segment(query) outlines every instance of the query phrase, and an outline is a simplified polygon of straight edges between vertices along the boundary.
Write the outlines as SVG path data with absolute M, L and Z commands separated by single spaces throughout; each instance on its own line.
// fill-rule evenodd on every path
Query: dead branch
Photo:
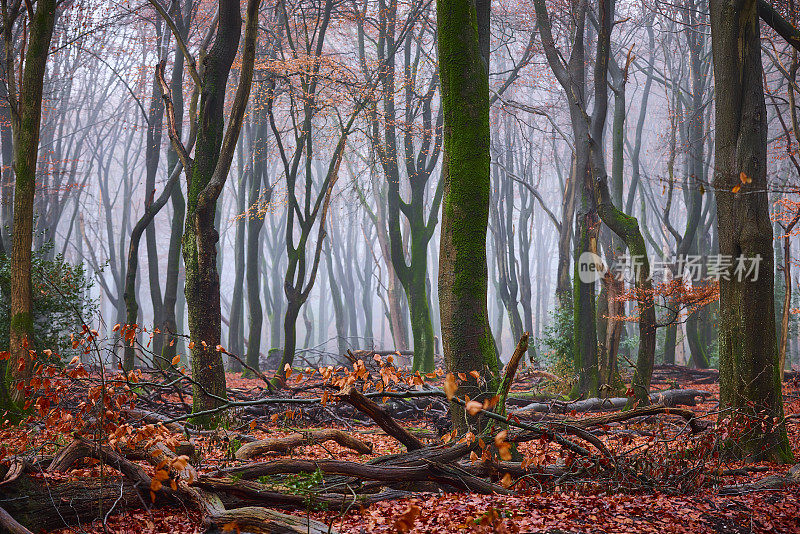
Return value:
M 224 511 L 212 516 L 206 516 L 204 522 L 207 527 L 223 528 L 227 525 L 235 525 L 238 530 L 255 533 L 272 534 L 288 534 L 292 533 L 303 534 L 326 534 L 331 533 L 336 534 L 337 530 L 331 529 L 326 524 L 303 517 L 299 517 L 274 511 L 263 507 L 249 506 Z
M 248 460 L 269 452 L 287 453 L 295 447 L 330 441 L 334 441 L 340 445 L 351 449 L 362 454 L 370 454 L 372 450 L 372 445 L 359 440 L 340 430 L 334 429 L 324 429 L 292 434 L 282 438 L 270 438 L 263 440 L 246 443 L 239 448 L 235 455 L 238 460 Z
M 9 534 L 33 534 L 32 532 L 18 522 L 6 511 L 0 506 L 0 530 Z
M 548 403 L 534 402 L 515 410 L 513 414 L 521 416 L 527 413 L 544 412 L 563 414 L 573 412 L 580 413 L 594 411 L 613 411 L 622 410 L 628 402 L 628 398 L 610 398 L 606 399 L 592 398 L 568 403 L 558 402 Z M 697 405 L 697 398 L 703 400 L 713 395 L 709 392 L 692 389 L 672 389 L 651 394 L 649 399 L 652 403 L 670 407 L 684 405 L 693 406 Z
M 759 491 L 778 490 L 794 486 L 800 484 L 800 464 L 797 464 L 788 471 L 787 476 L 771 475 L 752 483 L 741 484 L 725 486 L 721 487 L 719 491 L 720 495 L 733 496 L 746 494 Z
M 410 451 L 424 448 L 424 444 L 417 438 L 403 428 L 385 411 L 374 402 L 363 395 L 351 386 L 345 391 L 339 393 L 338 398 L 350 404 L 373 419 L 385 432 L 393 437 L 403 444 Z
M 528 332 L 524 332 L 518 343 L 510 360 L 505 369 L 503 378 L 497 392 L 499 399 L 497 406 L 497 413 L 504 416 L 506 412 L 505 405 L 509 390 L 516 374 L 520 362 L 522 358 L 527 351 L 529 334 Z

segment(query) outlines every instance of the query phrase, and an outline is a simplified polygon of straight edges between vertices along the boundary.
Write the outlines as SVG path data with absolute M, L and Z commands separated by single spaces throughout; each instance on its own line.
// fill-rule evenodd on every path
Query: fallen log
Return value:
M 706 428 L 706 422 L 700 421 L 692 410 L 668 407 L 658 404 L 642 407 L 638 407 L 629 411 L 598 416 L 588 417 L 580 419 L 567 419 L 563 422 L 582 428 L 591 428 L 624 421 L 634 418 L 663 414 L 679 416 L 686 420 L 690 426 L 693 433 L 700 432 Z
M 286 453 L 296 447 L 304 445 L 311 445 L 328 441 L 334 441 L 340 445 L 351 449 L 362 454 L 370 454 L 372 450 L 372 445 L 359 440 L 340 430 L 334 429 L 324 429 L 311 431 L 294 433 L 288 436 L 280 438 L 270 438 L 243 444 L 235 453 L 235 457 L 240 460 L 248 460 L 269 452 Z
M 251 506 L 222 511 L 214 516 L 207 516 L 203 523 L 210 529 L 216 529 L 224 532 L 237 531 L 260 534 L 289 534 L 293 533 L 302 534 L 336 534 L 336 530 L 321 522 L 307 518 L 284 514 L 267 508 Z
M 33 534 L 31 531 L 19 523 L 6 511 L 0 506 L 0 531 L 10 534 Z
M 25 474 L 13 483 L 0 488 L 0 506 L 20 524 L 35 532 L 53 530 L 79 524 L 88 524 L 95 520 L 104 518 L 109 512 L 119 512 L 142 508 L 144 501 L 137 487 L 125 478 L 108 476 L 102 480 L 94 478 L 55 483 Z
M 73 464 L 79 460 L 87 457 L 97 459 L 120 472 L 135 485 L 149 489 L 151 478 L 143 468 L 127 459 L 120 454 L 106 447 L 102 447 L 77 437 L 73 442 L 59 451 L 53 459 L 47 469 L 47 473 L 64 472 L 68 471 Z
M 175 422 L 170 422 L 170 417 L 150 411 L 139 409 L 125 408 L 122 413 L 132 419 L 145 422 L 151 424 L 162 425 L 171 431 L 180 434 L 185 434 L 186 432 L 185 428 L 182 424 Z
M 251 480 L 264 476 L 287 474 L 312 473 L 318 470 L 325 474 L 332 475 L 340 475 L 386 482 L 398 482 L 406 480 L 425 480 L 429 478 L 430 472 L 428 465 L 418 466 L 385 466 L 364 464 L 356 462 L 333 460 L 282 459 L 268 462 L 260 462 L 218 470 L 211 476 L 218 477 L 226 476 L 239 479 Z
M 628 402 L 628 398 L 610 398 L 604 399 L 592 398 L 573 402 L 554 402 L 550 403 L 534 402 L 514 410 L 514 414 L 519 416 L 527 413 L 544 412 L 562 414 L 573 412 L 581 413 L 595 411 L 615 411 L 622 410 Z M 671 407 L 684 405 L 695 406 L 699 397 L 701 401 L 713 395 L 709 392 L 693 389 L 673 389 L 654 393 L 650 395 L 651 403 Z
M 251 506 L 266 506 L 288 510 L 306 510 L 310 509 L 325 510 L 347 510 L 354 507 L 367 506 L 376 502 L 399 499 L 408 496 L 409 492 L 394 490 L 388 490 L 375 494 L 360 495 L 349 493 L 340 494 L 307 492 L 289 493 L 278 491 L 272 486 L 249 480 L 240 480 L 236 481 L 226 478 L 218 478 L 205 476 L 195 481 L 190 485 L 223 496 L 236 508 Z
M 327 475 L 338 475 L 360 480 L 370 480 L 389 484 L 425 481 L 433 482 L 440 486 L 448 486 L 454 489 L 475 491 L 484 494 L 505 493 L 504 489 L 474 476 L 467 472 L 461 472 L 460 466 L 429 460 L 413 466 L 391 465 L 373 465 L 354 462 L 331 460 L 297 460 L 287 459 L 268 462 L 262 462 L 219 470 L 210 477 L 201 477 L 200 481 L 219 480 L 221 476 L 232 477 L 234 484 L 240 480 L 251 480 L 264 476 L 321 472 Z M 253 488 L 247 487 L 241 489 L 248 491 Z
M 738 484 L 734 485 L 722 486 L 719 490 L 719 495 L 731 496 L 742 495 L 759 491 L 779 490 L 794 486 L 800 485 L 800 464 L 797 464 L 789 470 L 786 476 L 774 475 L 770 475 L 752 483 Z
M 204 516 L 203 522 L 207 533 L 240 531 L 269 534 L 289 534 L 293 533 L 320 534 L 336 531 L 324 524 L 317 521 L 281 513 L 263 507 L 251 506 L 232 509 L 227 509 L 219 496 L 195 487 L 191 487 L 182 482 L 179 486 L 180 491 L 190 499 L 196 507 L 202 511 Z

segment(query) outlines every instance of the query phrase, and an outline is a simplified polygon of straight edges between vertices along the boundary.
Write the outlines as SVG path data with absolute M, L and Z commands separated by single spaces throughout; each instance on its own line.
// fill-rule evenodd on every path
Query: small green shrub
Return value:
M 36 348 L 40 350 L 49 349 L 57 353 L 65 360 L 71 359 L 78 352 L 72 348 L 69 334 L 79 330 L 81 319 L 90 325 L 97 310 L 97 303 L 89 297 L 89 292 L 93 282 L 88 278 L 83 263 L 74 264 L 67 262 L 61 254 L 51 256 L 52 244 L 32 253 L 32 310 L 34 326 L 34 337 Z M 9 341 L 11 265 L 10 258 L 0 254 L 0 350 L 8 350 Z

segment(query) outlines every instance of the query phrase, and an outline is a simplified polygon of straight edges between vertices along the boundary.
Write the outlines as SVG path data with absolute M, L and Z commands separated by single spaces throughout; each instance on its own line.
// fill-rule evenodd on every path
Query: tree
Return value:
M 6 73 L 11 120 L 14 150 L 13 167 L 15 180 L 11 259 L 11 277 L 10 342 L 11 362 L 6 371 L 13 382 L 18 383 L 30 377 L 32 372 L 33 326 L 31 276 L 33 225 L 33 208 L 38 156 L 42 106 L 43 87 L 49 50 L 56 17 L 56 0 L 38 0 L 34 9 L 31 3 L 26 3 L 28 19 L 28 42 L 22 74 L 22 85 L 17 88 L 14 83 L 13 55 L 16 48 L 12 40 L 12 25 L 17 16 L 20 3 L 16 4 L 17 14 L 11 13 L 3 6 L 3 27 Z M 13 398 L 20 401 L 18 391 L 15 387 L 10 391 Z
M 441 139 L 437 131 L 441 124 L 441 112 L 434 118 L 431 104 L 438 86 L 438 77 L 434 72 L 426 84 L 419 74 L 426 71 L 419 61 L 422 42 L 428 30 L 423 24 L 417 36 L 413 30 L 408 31 L 402 44 L 405 62 L 402 80 L 405 108 L 402 119 L 398 119 L 398 112 L 395 100 L 396 70 L 395 50 L 398 46 L 396 31 L 398 12 L 398 0 L 380 1 L 378 58 L 383 70 L 381 74 L 382 88 L 380 95 L 383 105 L 380 121 L 377 105 L 371 110 L 372 142 L 386 177 L 389 248 L 392 268 L 405 292 L 410 314 L 414 351 L 412 370 L 430 372 L 434 371 L 434 331 L 427 288 L 428 274 L 427 256 L 429 242 L 433 237 L 442 196 L 442 182 L 438 181 L 426 213 L 426 192 L 429 188 L 429 181 L 438 162 L 441 146 Z M 419 149 L 415 151 L 414 127 L 420 115 L 422 120 Z M 407 201 L 401 194 L 401 178 L 403 174 L 407 177 L 410 194 Z M 402 125 L 402 155 L 398 150 L 398 122 Z M 360 49 L 363 50 L 364 31 L 363 25 L 359 27 Z M 411 24 L 418 16 L 417 9 L 411 9 Z M 402 227 L 408 228 L 405 241 L 403 235 Z M 407 251 L 404 241 L 410 242 Z M 412 57 L 412 47 L 417 49 Z
M 792 454 L 786 433 L 775 335 L 774 284 L 772 233 L 767 194 L 767 130 L 759 20 L 756 0 L 738 0 L 734 2 L 710 0 L 710 15 L 716 87 L 726 89 L 716 93 L 716 121 L 715 168 L 713 182 L 717 204 L 720 254 L 760 261 L 758 277 L 737 277 L 732 274 L 720 280 L 720 403 L 725 415 L 743 426 L 744 435 L 729 441 L 733 454 L 755 460 L 792 461 Z
M 188 309 L 193 383 L 193 411 L 196 423 L 209 426 L 217 419 L 214 411 L 226 401 L 226 382 L 221 354 L 219 350 L 221 334 L 221 316 L 216 244 L 219 238 L 215 225 L 216 203 L 226 182 L 250 93 L 254 65 L 260 0 L 248 0 L 246 11 L 247 15 L 240 78 L 226 130 L 224 118 L 224 110 L 228 77 L 238 49 L 242 24 L 239 3 L 232 0 L 219 0 L 217 33 L 212 47 L 203 60 L 202 80 L 193 67 L 193 59 L 187 57 L 195 83 L 200 85 L 200 98 L 195 156 L 192 160 L 176 133 L 174 113 L 169 97 L 170 91 L 163 77 L 164 63 L 157 71 L 167 106 L 170 139 L 186 170 L 188 197 L 183 248 L 186 277 L 185 292 Z M 163 17 L 169 18 L 165 11 L 153 0 Z M 174 28 L 175 39 L 182 38 Z
M 438 53 L 442 108 L 444 114 L 442 179 L 444 183 L 439 270 L 439 289 L 443 347 L 447 370 L 453 373 L 477 371 L 490 392 L 497 389 L 499 366 L 496 347 L 488 322 L 487 299 L 488 286 L 486 248 L 490 192 L 490 148 L 488 54 L 481 51 L 480 27 L 488 28 L 488 13 L 483 9 L 480 20 L 475 0 L 437 0 Z M 477 378 L 469 375 L 461 389 L 473 399 L 480 398 L 482 390 Z M 464 411 L 451 406 L 453 421 L 458 427 L 464 428 Z

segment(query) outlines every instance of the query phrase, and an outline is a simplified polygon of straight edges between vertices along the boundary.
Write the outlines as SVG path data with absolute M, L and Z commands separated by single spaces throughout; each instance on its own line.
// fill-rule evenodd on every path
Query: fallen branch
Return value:
M 706 428 L 692 410 L 666 407 L 659 404 L 655 404 L 643 407 L 638 407 L 632 410 L 616 413 L 579 419 L 567 419 L 564 422 L 577 427 L 586 428 L 591 428 L 624 421 L 634 418 L 650 416 L 659 414 L 676 415 L 685 419 L 689 424 L 693 433 L 700 432 Z
M 786 476 L 775 475 L 771 475 L 752 483 L 722 486 L 719 491 L 720 495 L 732 496 L 741 495 L 758 491 L 777 490 L 784 489 L 793 486 L 800 485 L 800 464 L 797 464 L 790 469 Z
M 263 507 L 249 506 L 224 511 L 212 516 L 206 516 L 204 522 L 207 527 L 221 528 L 223 530 L 232 530 L 268 534 L 288 534 L 292 533 L 303 534 L 336 534 L 336 530 L 329 529 L 328 525 L 308 518 L 295 516 L 274 511 Z
M 304 445 L 311 445 L 328 441 L 334 441 L 340 445 L 351 449 L 362 454 L 370 454 L 372 450 L 372 445 L 359 440 L 340 430 L 332 429 L 325 429 L 296 433 L 280 438 L 270 438 L 263 440 L 246 443 L 239 448 L 234 455 L 240 460 L 248 460 L 269 452 L 286 453 L 296 447 Z
M 0 506 L 0 531 L 10 534 L 33 534 L 31 531 L 19 523 L 6 511 Z
M 391 416 L 374 402 L 356 390 L 356 388 L 351 386 L 346 390 L 339 393 L 338 398 L 350 404 L 360 411 L 366 414 L 371 418 L 388 434 L 396 439 L 405 446 L 410 451 L 420 449 L 425 446 L 421 441 L 399 425 Z
M 501 383 L 498 389 L 498 396 L 497 413 L 503 417 L 506 413 L 505 405 L 508 393 L 517 371 L 520 361 L 528 349 L 528 343 L 529 333 L 525 332 L 520 339 L 510 360 L 505 369 Z
M 613 411 L 622 410 L 628 402 L 628 398 L 610 398 L 606 399 L 592 398 L 568 403 L 560 402 L 546 403 L 534 402 L 513 411 L 518 416 L 526 413 L 545 412 L 563 414 L 573 412 L 580 413 L 594 411 Z M 693 406 L 697 405 L 697 398 L 704 399 L 713 395 L 709 392 L 693 389 L 672 389 L 650 394 L 651 403 L 671 407 L 683 405 Z

